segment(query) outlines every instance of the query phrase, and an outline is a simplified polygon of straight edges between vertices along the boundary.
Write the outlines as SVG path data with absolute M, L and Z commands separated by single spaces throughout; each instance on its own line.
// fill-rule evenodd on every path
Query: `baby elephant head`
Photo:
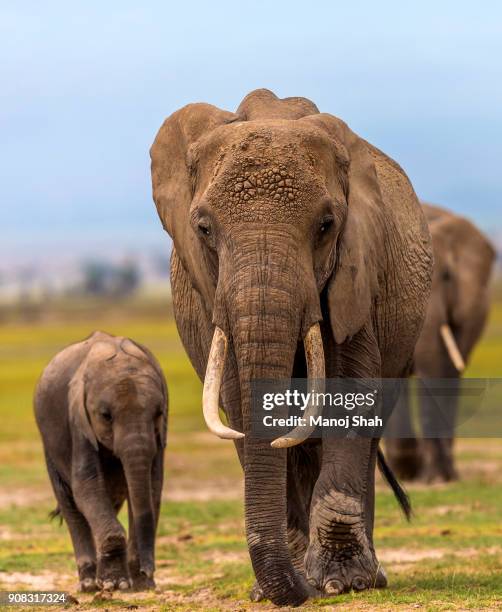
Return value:
M 74 441 L 79 440 L 88 453 L 108 450 L 121 460 L 128 488 L 128 497 L 134 520 L 141 570 L 151 579 L 154 570 L 153 549 L 155 526 L 152 490 L 152 478 L 156 465 L 156 461 L 166 442 L 166 414 L 167 394 L 165 382 L 160 368 L 152 354 L 128 339 L 114 337 L 113 341 L 99 341 L 94 344 L 72 379 L 69 390 L 70 422 Z

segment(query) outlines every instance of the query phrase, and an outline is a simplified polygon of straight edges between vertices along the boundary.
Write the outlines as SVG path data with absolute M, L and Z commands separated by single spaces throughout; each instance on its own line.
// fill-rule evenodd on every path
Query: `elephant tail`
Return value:
M 63 521 L 62 514 L 60 509 L 58 505 L 56 508 L 50 512 L 49 513 L 49 517 L 51 521 L 57 518 L 59 518 L 59 524 L 61 525 Z
M 408 495 L 402 487 L 397 478 L 390 467 L 387 463 L 382 450 L 378 447 L 377 456 L 377 461 L 380 472 L 391 488 L 407 520 L 410 521 L 412 516 L 412 509 L 410 500 Z
M 46 459 L 47 467 L 51 482 L 56 493 L 57 499 L 65 499 L 70 500 L 74 505 L 70 486 L 65 481 L 57 470 L 51 458 L 46 453 Z M 60 526 L 63 522 L 63 516 L 61 510 L 60 504 L 58 503 L 55 508 L 49 514 L 49 518 L 51 521 L 58 518 Z

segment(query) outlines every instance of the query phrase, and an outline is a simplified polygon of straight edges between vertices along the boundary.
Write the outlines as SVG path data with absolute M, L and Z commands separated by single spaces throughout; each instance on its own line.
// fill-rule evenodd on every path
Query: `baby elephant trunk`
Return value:
M 133 531 L 140 572 L 149 578 L 153 577 L 155 563 L 154 558 L 154 548 L 156 524 L 152 491 L 152 467 L 155 454 L 150 435 L 137 433 L 128 436 L 127 446 L 121 454 L 128 490 L 128 502 L 132 511 L 133 524 L 128 527 Z

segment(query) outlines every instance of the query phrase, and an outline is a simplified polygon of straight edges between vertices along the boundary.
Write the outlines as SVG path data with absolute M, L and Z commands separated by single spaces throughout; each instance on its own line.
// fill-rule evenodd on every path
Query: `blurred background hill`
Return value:
M 123 299 L 140 294 L 145 298 L 161 295 L 169 296 L 169 245 L 164 250 L 145 247 L 145 252 L 85 253 L 78 255 L 61 256 L 57 253 L 49 251 L 37 257 L 21 258 L 0 262 L 0 309 L 28 303 L 37 304 L 59 299 L 78 299 L 83 297 Z

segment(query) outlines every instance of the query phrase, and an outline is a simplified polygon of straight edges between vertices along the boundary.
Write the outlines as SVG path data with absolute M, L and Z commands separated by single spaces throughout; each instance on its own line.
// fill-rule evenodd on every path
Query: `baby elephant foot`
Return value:
M 156 585 L 153 577 L 153 573 L 150 575 L 140 569 L 139 561 L 134 558 L 129 560 L 129 572 L 131 577 L 132 583 L 132 588 L 136 591 L 140 591 L 151 590 L 155 589 Z
M 387 580 L 385 572 L 379 565 L 374 554 L 369 548 L 356 546 L 348 550 L 346 546 L 327 551 L 316 544 L 309 546 L 305 561 L 307 578 L 310 585 L 329 596 L 337 595 L 351 590 L 358 591 L 374 588 L 383 588 L 387 586 Z
M 97 585 L 102 589 L 107 591 L 120 590 L 126 590 L 132 587 L 127 562 L 127 557 L 125 547 L 125 540 L 118 537 L 116 541 L 108 541 L 106 551 L 101 554 L 98 560 L 97 573 Z
M 98 586 L 95 578 L 91 578 L 89 577 L 80 580 L 80 585 L 79 583 L 80 591 L 83 592 L 94 592 L 98 590 Z
M 156 584 L 153 577 L 149 577 L 142 573 L 138 575 L 132 576 L 132 588 L 136 591 L 143 591 L 152 590 L 156 588 Z
M 155 589 L 156 585 L 153 576 L 148 576 L 143 572 L 139 571 L 137 572 L 131 572 L 132 588 L 136 591 L 142 591 L 151 590 Z
M 94 592 L 98 590 L 98 587 L 96 581 L 96 565 L 97 564 L 93 563 L 86 562 L 79 565 L 78 569 L 79 577 L 79 585 L 80 591 L 85 592 Z

